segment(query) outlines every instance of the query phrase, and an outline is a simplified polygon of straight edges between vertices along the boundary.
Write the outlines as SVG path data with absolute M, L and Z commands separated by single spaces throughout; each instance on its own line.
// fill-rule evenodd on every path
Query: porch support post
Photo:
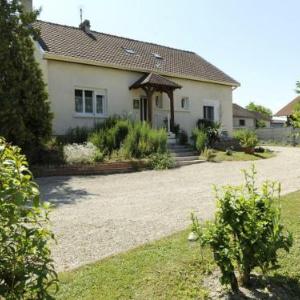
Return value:
M 152 120 L 152 97 L 154 92 L 154 88 L 145 86 L 143 88 L 144 92 L 145 91 L 147 99 L 148 111 L 148 120 L 146 120 L 150 123 L 151 127 L 153 123 Z
M 175 123 L 174 114 L 174 99 L 173 90 L 169 90 L 167 93 L 170 100 L 170 128 L 171 132 L 174 132 Z

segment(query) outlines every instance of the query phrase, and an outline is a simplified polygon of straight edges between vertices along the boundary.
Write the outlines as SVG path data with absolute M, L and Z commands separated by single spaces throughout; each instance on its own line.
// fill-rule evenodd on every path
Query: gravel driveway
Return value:
M 249 167 L 252 162 L 224 162 L 222 163 L 204 163 L 166 171 L 146 171 L 135 173 L 111 175 L 82 177 L 55 177 L 38 179 L 43 195 L 47 200 L 57 204 L 57 208 L 51 213 L 51 219 L 58 244 L 53 246 L 53 254 L 58 271 L 70 269 L 105 257 L 162 237 L 185 228 L 190 224 L 190 211 L 196 211 L 202 219 L 206 219 L 213 215 L 215 204 L 211 191 L 212 184 L 222 185 L 227 184 L 239 184 L 242 179 L 240 169 Z M 280 180 L 282 184 L 283 194 L 300 189 L 300 148 L 293 148 L 271 147 L 277 152 L 277 156 L 271 159 L 255 161 L 258 173 L 259 182 L 266 179 Z

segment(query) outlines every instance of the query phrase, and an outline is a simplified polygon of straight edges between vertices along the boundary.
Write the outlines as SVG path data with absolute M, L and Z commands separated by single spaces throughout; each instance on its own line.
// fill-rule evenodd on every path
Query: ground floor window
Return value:
M 188 97 L 183 97 L 181 100 L 181 108 L 185 110 L 189 110 L 190 106 L 190 101 Z
M 85 115 L 90 115 L 103 116 L 107 114 L 107 100 L 106 95 L 104 91 L 93 90 L 89 89 L 75 89 L 75 112 L 76 114 Z
M 203 117 L 205 120 L 214 121 L 214 106 L 203 106 Z
M 239 125 L 240 127 L 244 127 L 245 125 L 245 120 L 244 119 L 240 119 L 239 121 Z
M 156 107 L 160 109 L 164 108 L 163 107 L 163 101 L 162 94 L 158 94 L 160 95 L 156 95 L 155 99 Z

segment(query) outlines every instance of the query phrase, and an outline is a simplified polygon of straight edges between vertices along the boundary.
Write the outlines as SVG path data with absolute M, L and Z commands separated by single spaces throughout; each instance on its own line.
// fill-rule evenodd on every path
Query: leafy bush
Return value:
M 154 153 L 165 153 L 167 145 L 167 134 L 164 129 L 156 130 L 151 128 L 149 124 L 145 122 L 138 122 L 133 125 L 126 138 L 124 142 L 123 147 L 124 151 L 128 157 L 141 158 L 146 157 Z
M 204 131 L 207 135 L 207 140 L 208 146 L 212 147 L 214 143 L 218 141 L 220 138 L 220 133 L 219 133 L 221 125 L 222 124 L 218 123 L 208 120 L 203 119 L 199 119 L 197 122 L 197 126 L 200 130 Z
M 251 172 L 244 171 L 245 179 L 245 184 L 241 186 L 225 186 L 220 190 L 216 190 L 217 205 L 218 209 L 216 213 L 214 222 L 210 223 L 205 227 L 200 224 L 195 216 L 192 216 L 193 226 L 193 231 L 198 235 L 201 246 L 209 245 L 213 251 L 214 258 L 222 273 L 221 280 L 222 284 L 230 284 L 233 291 L 238 291 L 238 281 L 236 277 L 237 272 L 240 277 L 240 283 L 244 286 L 249 285 L 251 271 L 258 266 L 264 274 L 269 270 L 276 267 L 278 263 L 277 259 L 279 248 L 288 251 L 292 244 L 292 235 L 284 231 L 280 218 L 280 208 L 279 204 L 280 194 L 280 183 L 266 181 L 260 189 L 256 189 L 255 180 L 256 172 L 253 165 Z
M 117 120 L 112 118 L 103 124 L 102 128 L 94 132 L 90 135 L 88 140 L 98 148 L 101 152 L 107 154 L 105 155 L 110 155 L 114 150 L 118 150 L 121 146 L 126 137 L 127 137 L 128 133 L 132 126 L 131 122 L 128 120 L 123 120 L 121 119 Z
M 175 162 L 174 158 L 170 155 L 171 154 L 167 152 L 165 153 L 160 153 L 152 154 L 150 157 L 149 164 L 152 169 L 157 170 L 163 170 L 172 168 L 175 166 Z
M 195 128 L 192 132 L 192 141 L 193 139 L 195 149 L 200 153 L 202 152 L 207 145 L 208 139 L 207 134 L 202 130 L 198 128 Z
M 186 145 L 188 142 L 188 136 L 186 132 L 187 131 L 181 130 L 179 131 L 181 132 L 179 132 L 177 137 L 178 141 L 179 144 L 182 145 Z
M 29 170 L 25 156 L 20 154 L 20 149 L 6 143 L 4 139 L 0 138 L 0 236 L 0 299 L 52 299 L 49 294 L 48 288 L 58 283 L 57 276 L 54 268 L 48 243 L 53 237 L 53 233 L 47 228 L 49 208 L 49 204 L 41 202 L 40 195 L 37 184 L 32 181 L 32 176 Z
M 95 161 L 103 160 L 103 156 L 101 152 L 91 143 L 88 143 L 84 144 L 73 144 L 65 145 L 64 148 L 64 154 L 65 160 L 68 164 L 85 163 L 92 163 Z
M 38 158 L 36 162 L 37 163 L 41 165 L 59 165 L 64 164 L 63 145 L 63 144 L 59 142 L 56 138 L 53 138 L 43 145 L 38 154 Z
M 88 127 L 80 127 L 78 126 L 74 128 L 69 128 L 65 134 L 66 135 L 57 136 L 57 139 L 60 143 L 65 144 L 74 144 L 72 143 L 81 144 L 87 142 L 88 137 L 90 133 L 93 129 Z
M 213 149 L 212 149 L 205 147 L 205 148 L 202 153 L 201 156 L 205 158 L 206 161 L 213 161 L 216 156 L 216 155 Z
M 234 138 L 236 138 L 239 142 L 240 145 L 244 148 L 252 148 L 254 153 L 254 147 L 257 146 L 258 142 L 258 139 L 256 133 L 253 131 L 245 129 L 241 129 L 234 132 Z
M 232 156 L 233 152 L 232 149 L 228 148 L 227 148 L 225 152 L 226 155 L 228 156 Z

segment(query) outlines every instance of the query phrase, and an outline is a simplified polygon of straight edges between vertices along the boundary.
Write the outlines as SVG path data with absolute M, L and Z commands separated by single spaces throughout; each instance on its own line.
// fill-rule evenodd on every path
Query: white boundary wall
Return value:
M 293 143 L 293 134 L 298 133 L 298 135 L 296 135 L 296 142 L 299 143 L 300 141 L 300 129 L 293 129 L 290 127 L 285 127 L 281 128 L 261 128 L 256 130 L 257 135 L 259 139 L 259 140 L 266 141 L 273 141 L 285 143 Z

